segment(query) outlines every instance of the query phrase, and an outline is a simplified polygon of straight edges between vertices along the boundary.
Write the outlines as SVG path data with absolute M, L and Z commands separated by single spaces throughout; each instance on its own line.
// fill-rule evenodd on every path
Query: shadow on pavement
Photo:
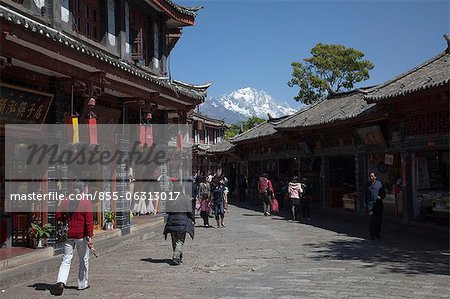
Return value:
M 264 215 L 260 213 L 256 214 L 253 214 L 245 213 L 241 215 L 244 216 L 253 216 L 264 217 Z
M 365 215 L 361 216 L 353 213 L 344 213 L 311 207 L 312 212 L 311 221 L 289 222 L 293 225 L 308 225 L 358 239 L 348 240 L 336 240 L 305 244 L 306 247 L 310 247 L 317 255 L 311 257 L 316 260 L 330 259 L 341 260 L 347 260 L 351 262 L 361 262 L 363 267 L 384 266 L 385 270 L 392 273 L 415 274 L 429 274 L 450 275 L 450 261 L 449 236 L 444 232 L 430 228 L 418 228 L 412 225 L 402 225 L 387 219 L 384 222 L 382 230 L 382 239 L 372 240 L 367 240 L 369 218 Z M 232 204 L 238 207 L 260 212 L 259 206 L 240 202 Z M 288 219 L 290 215 L 288 210 L 283 210 L 277 215 Z M 284 220 L 279 218 L 274 220 Z
M 329 242 L 305 244 L 305 246 L 316 249 L 317 255 L 311 258 L 315 260 L 332 259 L 338 260 L 359 261 L 364 263 L 362 267 L 372 267 L 376 265 L 383 266 L 385 270 L 393 273 L 412 274 L 431 274 L 450 275 L 449 264 L 449 257 L 448 253 L 431 250 L 419 250 L 403 245 L 394 245 L 382 243 L 385 240 L 338 240 Z
M 54 296 L 58 296 L 61 295 L 57 293 L 56 285 L 54 284 L 40 283 L 36 283 L 32 285 L 27 286 L 33 288 L 37 291 L 50 291 L 50 294 Z M 65 289 L 77 289 L 77 287 L 65 286 Z
M 139 261 L 143 261 L 157 264 L 161 264 L 165 263 L 171 265 L 172 265 L 172 259 L 161 259 L 145 258 L 147 259 L 142 259 Z

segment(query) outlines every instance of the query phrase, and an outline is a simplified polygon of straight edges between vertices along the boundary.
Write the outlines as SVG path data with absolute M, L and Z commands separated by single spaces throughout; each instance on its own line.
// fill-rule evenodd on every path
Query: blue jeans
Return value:
M 214 203 L 215 219 L 218 220 L 219 220 L 219 215 L 223 220 L 224 216 L 224 203 L 223 201 L 221 202 Z

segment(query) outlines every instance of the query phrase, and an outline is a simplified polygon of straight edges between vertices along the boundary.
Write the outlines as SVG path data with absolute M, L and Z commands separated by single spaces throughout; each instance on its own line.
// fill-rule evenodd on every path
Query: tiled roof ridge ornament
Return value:
M 444 34 L 443 36 L 447 43 L 447 47 L 446 52 L 449 53 L 450 53 L 450 36 L 448 34 Z
M 335 90 L 334 89 L 329 82 L 326 83 L 327 87 L 328 94 L 327 98 L 330 98 L 334 96 L 339 94 L 340 93 Z
M 368 94 L 370 91 L 366 89 L 363 89 L 359 88 L 355 90 L 358 92 L 364 94 Z

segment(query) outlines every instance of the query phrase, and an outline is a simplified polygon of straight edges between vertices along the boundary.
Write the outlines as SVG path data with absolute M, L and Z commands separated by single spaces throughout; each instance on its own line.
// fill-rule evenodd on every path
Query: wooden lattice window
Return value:
M 437 112 L 419 115 L 411 116 L 407 118 L 406 124 L 407 136 L 413 136 L 431 134 L 445 134 L 449 132 L 449 124 L 448 111 L 444 111 L 440 112 Z
M 144 14 L 140 11 L 135 8 L 130 7 L 130 42 L 132 46 L 131 49 L 131 58 L 138 61 L 146 59 L 145 50 L 145 39 L 147 32 L 147 21 Z
M 347 130 L 348 129 L 343 129 L 342 131 L 330 133 L 325 136 L 324 142 L 323 146 L 327 148 L 340 147 L 349 146 L 353 145 L 352 134 L 351 136 L 351 131 Z M 317 143 L 316 146 L 317 148 Z
M 73 25 L 72 27 L 74 31 L 91 39 L 98 42 L 100 39 L 100 21 L 99 0 L 71 0 L 71 8 L 73 20 Z

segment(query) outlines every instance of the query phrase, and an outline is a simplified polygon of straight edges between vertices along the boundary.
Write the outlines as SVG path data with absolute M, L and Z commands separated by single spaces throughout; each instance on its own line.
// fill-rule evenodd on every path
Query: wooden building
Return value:
M 330 94 L 328 98 L 281 119 L 271 119 L 233 138 L 234 151 L 245 166 L 251 188 L 256 189 L 256 177 L 266 171 L 273 180 L 287 180 L 295 175 L 308 178 L 313 187 L 313 199 L 327 207 L 345 209 L 363 214 L 368 172 L 375 171 L 386 186 L 385 213 L 390 216 L 402 218 L 404 222 L 417 221 L 434 221 L 444 224 L 448 223 L 450 202 L 449 189 L 449 97 L 450 65 L 449 48 L 444 52 L 409 71 L 380 85 L 342 93 Z
M 79 113 L 79 123 L 84 123 L 90 104 L 94 103 L 98 124 L 130 124 L 143 122 L 157 124 L 186 123 L 187 116 L 196 106 L 204 101 L 209 85 L 193 85 L 168 78 L 168 57 L 181 36 L 183 27 L 194 25 L 197 12 L 200 7 L 188 8 L 167 0 L 115 0 L 111 1 L 97 0 L 25 1 L 1 0 L 0 5 L 0 89 L 1 93 L 0 114 L 2 124 L 60 124 Z M 1 243 L 7 246 L 27 245 L 26 233 L 33 215 L 25 213 L 5 213 L 3 201 L 0 201 L 0 212 L 2 224 Z M 101 169 L 93 174 L 101 179 L 107 171 L 109 176 L 119 178 L 107 187 L 104 182 L 90 185 L 91 190 L 111 190 L 124 193 L 129 191 L 128 169 L 126 165 L 115 165 L 107 169 Z M 127 232 L 130 226 L 129 205 L 126 201 L 118 201 L 116 205 L 116 226 Z M 44 170 L 39 179 L 59 178 L 67 179 L 68 168 L 61 171 L 53 168 Z M 43 192 L 60 191 L 66 192 L 67 186 L 60 187 L 51 179 L 41 187 Z M 4 134 L 2 129 L 1 157 L 14 157 L 14 149 L 4 149 Z M 48 207 L 43 207 L 43 213 L 39 217 L 45 222 L 55 223 L 54 214 L 45 212 Z M 5 168 L 1 167 L 1 196 L 4 201 L 5 190 L 4 178 Z M 102 227 L 102 213 L 95 216 L 97 229 Z M 127 140 L 119 140 L 119 147 L 128 148 Z M 49 240 L 50 246 L 55 244 L 54 237 Z
M 220 165 L 213 155 L 207 155 L 208 150 L 215 145 L 221 144 L 224 141 L 225 133 L 227 126 L 223 120 L 215 119 L 197 112 L 191 112 L 188 122 L 192 125 L 192 131 L 190 135 L 190 140 L 192 144 L 193 156 L 192 166 L 193 172 L 203 175 L 207 175 L 210 173 L 215 174 Z
M 369 103 L 373 103 L 380 107 L 388 114 L 387 131 L 385 136 L 388 141 L 388 150 L 378 157 L 368 163 L 380 170 L 386 169 L 383 165 L 388 165 L 386 172 L 390 174 L 390 167 L 396 167 L 395 176 L 389 175 L 384 178 L 388 186 L 395 186 L 395 197 L 398 203 L 398 214 L 403 216 L 405 222 L 413 220 L 436 221 L 447 226 L 450 212 L 449 173 L 449 149 L 450 145 L 449 128 L 450 53 L 450 41 L 447 36 L 448 49 L 420 65 L 378 86 L 365 96 L 365 100 Z

